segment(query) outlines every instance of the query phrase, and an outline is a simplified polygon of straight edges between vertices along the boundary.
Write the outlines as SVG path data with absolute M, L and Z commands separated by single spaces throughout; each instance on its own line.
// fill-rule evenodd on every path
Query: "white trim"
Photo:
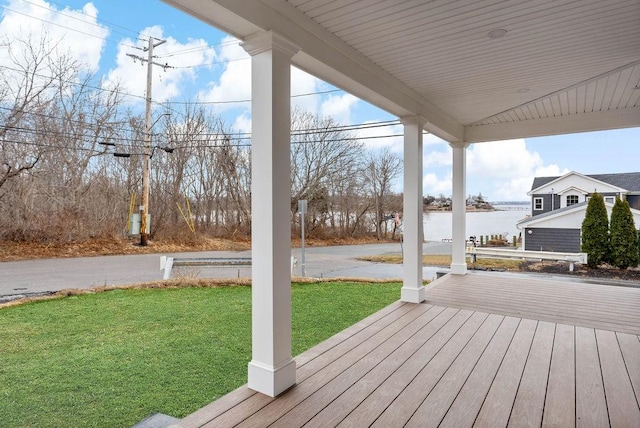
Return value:
M 248 366 L 248 387 L 269 396 L 277 395 L 295 384 L 295 362 L 292 358 L 291 281 L 290 261 L 291 253 L 291 230 L 289 222 L 281 219 L 288 219 L 290 214 L 290 117 L 291 55 L 295 49 L 280 37 L 270 32 L 256 37 L 255 44 L 248 43 L 243 46 L 253 53 L 251 58 L 252 76 L 252 171 L 251 198 L 253 207 L 259 207 L 260 215 L 252 215 L 252 359 Z
M 542 197 L 534 197 L 533 200 L 533 211 L 540 211 L 544 210 L 544 198 Z M 536 208 L 536 200 L 540 200 L 540 208 Z M 553 198 L 553 195 L 552 196 Z
M 550 186 L 563 180 L 570 176 L 574 175 L 604 186 L 606 186 L 612 189 L 615 189 L 619 192 L 626 193 L 626 189 L 621 188 L 617 186 L 601 181 L 580 173 L 573 171 L 570 172 L 555 179 L 527 192 L 527 195 L 531 196 L 535 194 L 541 193 L 540 189 Z M 583 191 L 579 189 L 575 190 Z
M 586 196 L 587 194 L 588 196 L 589 192 L 585 191 L 574 186 L 570 186 L 570 187 L 564 189 L 558 192 L 555 192 L 559 195 L 562 195 L 569 192 L 574 192 L 579 193 Z M 586 177 L 589 178 L 591 177 Z M 611 186 L 614 187 L 616 186 Z
M 423 234 L 424 226 L 422 173 L 423 175 L 423 136 L 422 127 L 424 120 L 418 117 L 401 118 L 404 126 L 404 181 L 403 204 L 404 241 L 403 274 L 403 286 L 401 292 L 401 301 L 420 304 L 425 298 L 425 292 L 423 284 Z
M 566 116 L 562 116 L 506 123 L 471 126 L 465 126 L 464 135 L 464 141 L 485 142 L 555 135 L 573 133 L 619 129 L 636 127 L 640 127 L 640 106 L 606 111 L 591 112 Z
M 466 152 L 468 144 L 449 144 L 452 148 L 453 163 L 452 184 L 453 191 L 452 200 L 452 253 L 451 274 L 466 274 L 467 269 L 465 252 L 466 246 Z

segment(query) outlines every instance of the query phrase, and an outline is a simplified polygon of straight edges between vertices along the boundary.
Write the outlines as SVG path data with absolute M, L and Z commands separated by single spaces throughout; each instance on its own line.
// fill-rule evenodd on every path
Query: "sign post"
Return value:
M 300 215 L 301 229 L 301 275 L 302 277 L 306 276 L 305 267 L 305 217 L 307 210 L 307 200 L 298 200 L 298 210 Z

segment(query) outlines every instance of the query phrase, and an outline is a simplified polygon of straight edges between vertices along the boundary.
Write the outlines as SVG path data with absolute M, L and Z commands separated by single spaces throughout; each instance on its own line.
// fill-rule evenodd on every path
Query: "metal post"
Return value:
M 301 275 L 302 277 L 306 276 L 306 272 L 305 249 L 305 216 L 307 209 L 307 200 L 298 200 L 298 208 L 301 218 Z

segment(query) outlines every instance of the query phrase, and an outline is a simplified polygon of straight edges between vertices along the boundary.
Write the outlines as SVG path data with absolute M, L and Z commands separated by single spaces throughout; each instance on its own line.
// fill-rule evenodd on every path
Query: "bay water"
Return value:
M 510 242 L 513 236 L 519 236 L 520 231 L 516 226 L 517 222 L 525 218 L 530 212 L 529 206 L 515 205 L 513 206 L 500 206 L 498 210 L 485 212 L 466 212 L 466 238 L 473 236 L 479 237 L 489 235 L 505 235 Z M 424 239 L 427 241 L 439 241 L 452 238 L 452 213 L 450 212 L 426 212 L 423 217 L 424 233 Z

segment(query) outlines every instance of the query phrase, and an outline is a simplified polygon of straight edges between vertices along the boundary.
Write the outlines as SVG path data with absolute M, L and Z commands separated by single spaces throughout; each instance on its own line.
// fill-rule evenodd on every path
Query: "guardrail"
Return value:
M 500 258 L 512 258 L 525 259 L 546 260 L 565 261 L 570 263 L 569 268 L 570 272 L 574 270 L 574 264 L 587 264 L 587 253 L 576 253 L 554 252 L 541 251 L 521 250 L 503 248 L 483 247 L 466 247 L 466 254 L 473 256 L 475 261 L 475 256 L 484 256 Z
M 227 268 L 235 268 L 252 267 L 252 261 L 251 257 L 221 258 L 177 258 L 165 256 L 160 256 L 160 270 L 164 270 L 163 279 L 170 279 L 173 266 L 201 266 Z M 294 257 L 291 257 L 291 270 L 292 274 L 297 261 Z M 238 269 L 238 277 L 240 277 L 240 269 Z

